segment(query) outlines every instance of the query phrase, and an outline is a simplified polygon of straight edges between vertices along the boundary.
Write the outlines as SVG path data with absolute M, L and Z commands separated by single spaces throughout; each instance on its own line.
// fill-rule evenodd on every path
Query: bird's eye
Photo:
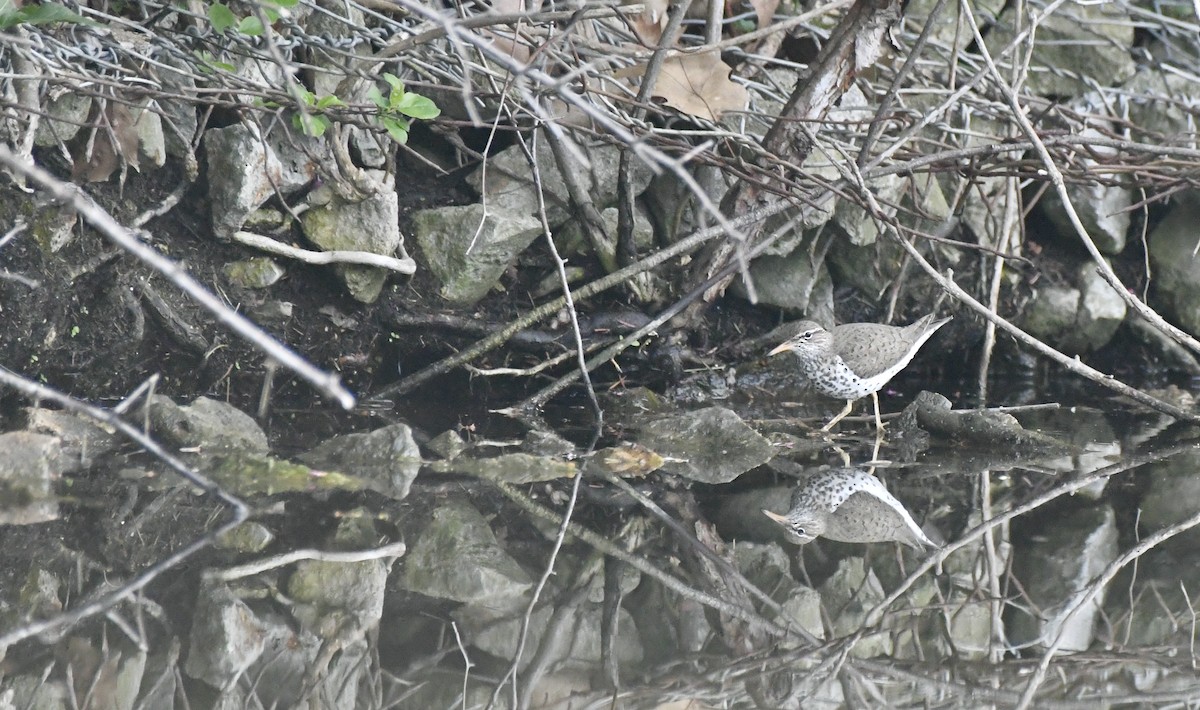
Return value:
M 801 536 L 805 535 L 805 530 L 803 527 L 795 526 L 794 531 L 797 535 L 801 535 Z
M 813 334 L 813 331 L 805 331 L 805 332 L 801 334 L 801 338 L 805 340 L 807 340 L 811 338 Z

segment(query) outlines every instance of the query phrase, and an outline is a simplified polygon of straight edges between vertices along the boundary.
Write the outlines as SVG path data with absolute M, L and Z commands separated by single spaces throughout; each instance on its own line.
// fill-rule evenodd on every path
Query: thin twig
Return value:
M 321 265 L 341 263 L 377 267 L 408 275 L 415 274 L 416 264 L 412 258 L 398 258 L 369 252 L 349 250 L 313 251 L 292 246 L 259 234 L 243 231 L 236 231 L 232 236 L 233 241 L 269 253 L 297 260 L 308 264 Z

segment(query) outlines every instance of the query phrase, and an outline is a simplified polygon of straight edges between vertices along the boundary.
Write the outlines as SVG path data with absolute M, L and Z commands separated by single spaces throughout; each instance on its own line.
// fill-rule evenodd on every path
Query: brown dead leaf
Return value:
M 88 182 L 104 182 L 124 163 L 140 170 L 138 152 L 139 140 L 135 121 L 128 107 L 120 103 L 109 101 L 102 110 L 103 114 L 95 119 L 96 126 L 86 133 L 92 138 L 73 152 L 72 175 L 74 179 L 82 179 Z
M 643 477 L 660 468 L 664 463 L 663 457 L 655 452 L 643 446 L 636 444 L 628 444 L 601 450 L 598 454 L 606 469 L 610 472 L 623 477 Z
M 753 8 L 756 14 L 758 22 L 757 28 L 761 29 L 773 24 L 774 13 L 778 7 L 780 0 L 747 0 Z
M 495 31 L 485 28 L 482 33 L 491 38 L 495 46 L 516 60 L 524 64 L 528 63 L 531 56 L 531 49 L 526 45 L 513 40 L 511 35 L 506 31 Z M 538 12 L 542 6 L 542 0 L 489 0 L 483 4 L 489 7 L 490 12 L 500 15 L 508 15 Z
M 642 13 L 631 18 L 631 23 L 639 38 L 648 46 L 658 46 L 667 20 L 667 13 L 669 6 L 669 0 L 646 0 L 642 3 L 644 8 Z M 624 0 L 623 4 L 635 4 L 635 0 Z
M 725 111 L 745 109 L 748 101 L 748 94 L 745 88 L 729 79 L 731 68 L 723 62 L 717 52 L 707 52 L 670 58 L 665 62 L 652 95 L 678 111 L 717 122 Z

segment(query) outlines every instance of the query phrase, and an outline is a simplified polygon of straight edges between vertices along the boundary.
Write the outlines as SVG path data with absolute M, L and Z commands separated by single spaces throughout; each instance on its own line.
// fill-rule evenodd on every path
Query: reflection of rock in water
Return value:
M 862 470 L 849 468 L 824 471 L 813 475 L 793 491 L 790 510 L 785 516 L 763 510 L 768 517 L 783 526 L 792 542 L 805 544 L 820 536 L 838 541 L 855 543 L 897 541 L 916 548 L 937 546 L 924 533 L 901 503 L 872 475 Z

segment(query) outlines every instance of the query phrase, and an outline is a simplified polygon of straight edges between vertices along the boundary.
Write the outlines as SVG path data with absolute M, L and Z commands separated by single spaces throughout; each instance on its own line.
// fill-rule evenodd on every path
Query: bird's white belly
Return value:
M 820 371 L 812 380 L 814 387 L 821 393 L 831 397 L 852 400 L 861 398 L 881 389 L 899 368 L 891 369 L 869 378 L 860 378 L 839 358 L 835 358 L 823 365 Z

